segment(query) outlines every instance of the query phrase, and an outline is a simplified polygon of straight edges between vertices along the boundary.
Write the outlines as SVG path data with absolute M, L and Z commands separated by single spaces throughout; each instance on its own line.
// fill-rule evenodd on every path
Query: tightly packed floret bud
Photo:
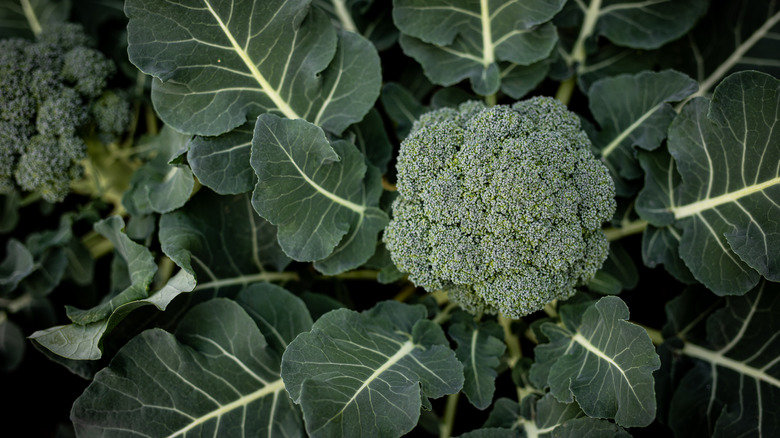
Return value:
M 384 233 L 384 240 L 394 262 L 413 282 L 429 291 L 441 289 L 468 311 L 496 313 L 516 318 L 543 308 L 547 302 L 572 296 L 576 287 L 591 280 L 608 255 L 608 243 L 600 225 L 615 213 L 614 184 L 606 167 L 591 154 L 588 136 L 581 130 L 579 119 L 562 104 L 552 98 L 538 97 L 509 106 L 487 107 L 479 102 L 466 102 L 456 109 L 446 108 L 425 114 L 415 124 L 407 139 L 402 142 L 397 164 L 398 196 L 393 205 L 393 218 Z

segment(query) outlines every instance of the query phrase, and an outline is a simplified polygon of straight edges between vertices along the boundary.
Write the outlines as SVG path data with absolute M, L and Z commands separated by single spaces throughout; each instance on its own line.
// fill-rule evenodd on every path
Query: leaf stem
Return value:
M 498 321 L 504 331 L 504 335 L 505 341 L 509 355 L 507 362 L 510 368 L 514 368 L 516 364 L 522 357 L 522 352 L 519 337 L 513 333 L 511 326 L 513 320 L 502 315 L 498 315 Z
M 644 329 L 647 333 L 652 343 L 657 346 L 663 343 L 664 339 L 662 334 L 660 330 L 652 328 L 636 322 L 632 321 L 630 322 Z
M 341 23 L 343 29 L 346 31 L 357 33 L 358 31 L 357 27 L 348 9 L 347 8 L 345 0 L 332 0 L 336 15 Z
M 450 302 L 431 320 L 435 323 L 440 325 L 447 321 L 450 317 L 453 310 L 459 306 L 456 303 Z
M 42 32 L 42 27 L 29 0 L 21 0 L 21 4 L 24 14 L 33 33 L 37 38 Z
M 441 424 L 439 438 L 449 438 L 452 433 L 455 417 L 457 410 L 457 406 L 460 392 L 448 395 L 444 416 Z
M 497 103 L 497 93 L 493 93 L 495 94 L 492 94 L 485 96 L 485 101 L 488 106 L 495 106 Z
M 649 224 L 647 221 L 641 220 L 634 221 L 621 223 L 621 227 L 611 227 L 603 229 L 608 241 L 614 241 L 632 235 L 642 233 L 646 229 Z
M 33 295 L 28 292 L 12 300 L 10 299 L 0 298 L 0 308 L 6 308 L 11 314 L 16 313 L 29 305 L 33 300 Z
M 298 273 L 293 271 L 286 272 L 266 272 L 250 275 L 245 275 L 232 278 L 201 283 L 196 286 L 192 291 L 214 288 L 233 286 L 248 285 L 252 283 L 264 281 L 277 281 L 281 282 L 290 281 L 296 281 L 300 279 Z
M 564 104 L 568 106 L 570 102 L 573 92 L 575 88 L 576 82 L 575 76 L 573 76 L 561 82 L 555 96 L 555 98 Z
M 360 280 L 369 280 L 376 281 L 380 271 L 369 269 L 364 269 L 362 270 L 356 270 L 345 272 L 339 274 L 333 275 L 324 275 L 320 278 L 327 279 L 337 279 Z

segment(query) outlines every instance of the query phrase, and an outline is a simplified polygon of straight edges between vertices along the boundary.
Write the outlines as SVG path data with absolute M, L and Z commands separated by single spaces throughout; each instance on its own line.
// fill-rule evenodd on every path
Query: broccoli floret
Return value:
M 110 143 L 116 140 L 126 132 L 132 119 L 132 111 L 131 104 L 124 93 L 117 92 L 109 90 L 103 93 L 93 104 L 91 108 L 91 114 L 94 121 L 99 138 L 105 143 Z
M 397 162 L 398 196 L 393 205 L 393 218 L 384 233 L 384 240 L 394 262 L 401 271 L 408 272 L 413 282 L 429 291 L 443 289 L 467 311 L 498 313 L 511 317 L 519 317 L 534 312 L 556 298 L 565 299 L 574 294 L 576 287 L 591 280 L 608 255 L 608 243 L 600 227 L 615 211 L 614 184 L 606 167 L 591 154 L 589 138 L 581 129 L 579 119 L 562 104 L 552 98 L 538 97 L 509 106 L 487 107 L 479 102 L 464 103 L 456 109 L 440 109 L 422 116 L 402 143 Z
M 97 103 L 99 96 L 110 94 L 106 90 L 109 78 L 116 70 L 113 62 L 89 46 L 89 39 L 80 25 L 67 23 L 60 25 L 47 26 L 36 41 L 13 38 L 0 40 L 0 192 L 6 193 L 18 187 L 30 191 L 37 191 L 48 201 L 61 201 L 69 191 L 70 181 L 79 177 L 82 170 L 78 164 L 86 155 L 86 145 L 80 137 L 89 133 L 93 123 L 100 137 L 105 131 L 115 135 L 123 133 L 130 120 L 129 109 L 120 108 L 120 104 L 110 102 L 112 98 L 108 97 L 104 103 Z M 98 111 L 90 111 L 96 107 L 104 108 Z

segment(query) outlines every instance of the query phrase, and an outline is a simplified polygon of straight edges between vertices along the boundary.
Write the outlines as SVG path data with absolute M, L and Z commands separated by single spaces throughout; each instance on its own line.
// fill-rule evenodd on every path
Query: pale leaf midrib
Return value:
M 480 0 L 480 15 L 482 28 L 483 50 L 483 57 L 482 62 L 484 67 L 487 68 L 495 61 L 494 48 L 492 38 L 491 19 L 490 17 L 488 0 Z
M 738 373 L 767 383 L 777 388 L 780 388 L 780 379 L 774 377 L 759 369 L 749 366 L 742 362 L 732 359 L 721 354 L 694 344 L 686 342 L 681 352 L 687 356 L 705 361 L 714 365 L 729 369 Z
M 706 199 L 696 202 L 680 206 L 672 207 L 669 209 L 674 215 L 677 220 L 695 215 L 704 211 L 712 209 L 722 205 L 738 201 L 740 199 L 765 190 L 773 186 L 780 184 L 780 176 L 769 180 L 734 191 L 730 192 L 711 198 Z
M 618 370 L 624 380 L 631 391 L 635 399 L 641 403 L 641 398 L 636 393 L 630 380 L 621 366 L 590 342 L 590 340 L 586 338 L 579 333 L 572 336 L 572 340 L 584 348 L 590 353 L 595 355 L 602 360 L 606 361 L 611 366 Z
M 279 93 L 266 79 L 259 70 L 249 55 L 238 43 L 230 30 L 214 10 L 209 0 L 204 0 L 204 3 L 230 42 L 233 49 L 239 56 L 245 64 L 254 78 L 258 83 L 264 92 L 272 101 L 284 116 L 291 119 L 297 119 L 301 118 L 289 105 L 282 97 Z
M 603 158 L 606 158 L 619 147 L 622 142 L 634 131 L 638 128 L 651 116 L 663 106 L 664 102 L 661 102 L 650 109 L 643 114 L 611 141 L 601 152 Z
M 214 410 L 203 416 L 199 417 L 183 428 L 168 436 L 168 438 L 173 438 L 178 436 L 182 436 L 194 428 L 212 419 L 217 418 L 230 411 L 247 405 L 256 400 L 269 395 L 280 391 L 284 389 L 284 384 L 281 378 L 250 394 L 243 396 L 236 400 L 228 404 L 220 406 L 218 409 Z

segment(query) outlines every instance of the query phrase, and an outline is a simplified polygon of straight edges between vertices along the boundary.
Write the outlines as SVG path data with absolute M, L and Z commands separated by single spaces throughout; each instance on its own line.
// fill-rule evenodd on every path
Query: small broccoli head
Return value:
M 89 98 L 95 98 L 99 96 L 107 86 L 108 80 L 115 72 L 116 68 L 113 62 L 98 51 L 87 47 L 77 47 L 65 53 L 61 75 L 67 81 L 74 84 L 74 88 L 81 94 Z
M 109 143 L 115 141 L 127 131 L 132 118 L 132 111 L 131 104 L 128 98 L 122 93 L 109 90 L 103 93 L 93 104 L 90 111 L 95 124 L 98 135 L 102 142 Z
M 27 191 L 38 192 L 47 202 L 61 202 L 70 191 L 70 181 L 79 177 L 82 171 L 81 166 L 73 159 L 76 157 L 83 158 L 87 148 L 79 138 L 67 136 L 59 138 L 42 135 L 37 135 L 30 140 L 25 152 L 20 158 L 15 173 L 16 180 L 21 188 Z
M 541 97 L 520 102 L 512 106 L 487 107 L 479 102 L 464 103 L 457 109 L 440 109 L 422 116 L 401 146 L 397 162 L 398 196 L 393 205 L 393 218 L 385 231 L 384 240 L 398 269 L 409 273 L 412 281 L 430 291 L 444 288 L 452 299 L 471 312 L 499 312 L 511 317 L 519 317 L 543 308 L 545 304 L 557 298 L 565 299 L 594 276 L 608 254 L 608 243 L 599 226 L 611 218 L 615 208 L 614 185 L 606 167 L 590 153 L 590 142 L 580 127 L 579 119 L 557 100 Z

